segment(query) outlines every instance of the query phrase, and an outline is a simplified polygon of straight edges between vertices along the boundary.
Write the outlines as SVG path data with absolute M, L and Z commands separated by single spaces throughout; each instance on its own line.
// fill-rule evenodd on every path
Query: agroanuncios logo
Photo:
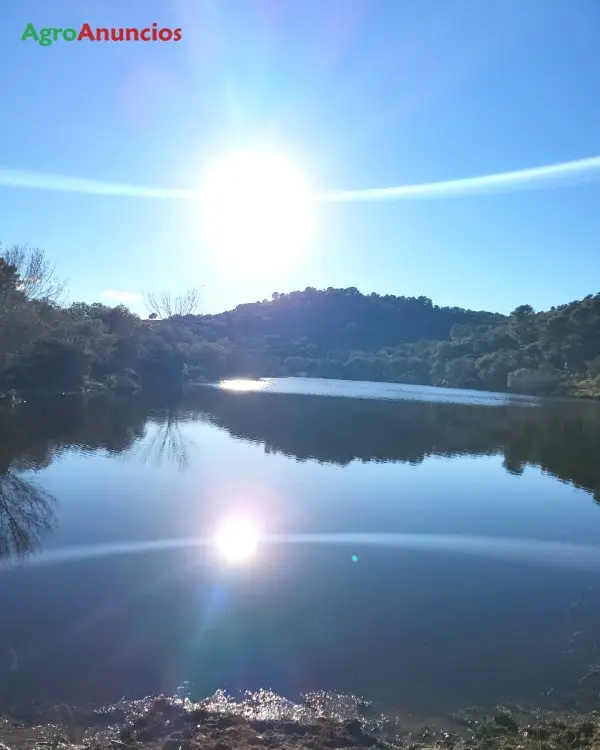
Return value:
M 172 29 L 168 27 L 159 28 L 158 23 L 154 22 L 150 27 L 108 28 L 109 27 L 94 28 L 88 23 L 84 23 L 78 28 L 71 27 L 63 28 L 46 27 L 37 29 L 33 23 L 28 23 L 21 37 L 22 41 L 32 40 L 43 46 L 49 46 L 55 42 L 60 41 L 72 42 L 77 41 L 104 42 L 179 42 L 182 38 L 182 28 Z

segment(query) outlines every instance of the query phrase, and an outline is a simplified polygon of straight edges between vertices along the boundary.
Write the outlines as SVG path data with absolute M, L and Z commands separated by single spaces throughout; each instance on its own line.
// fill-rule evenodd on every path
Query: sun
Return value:
M 308 247 L 314 228 L 314 203 L 309 183 L 299 166 L 283 154 L 266 148 L 253 148 L 232 153 L 214 160 L 206 171 L 201 190 L 201 226 L 206 244 L 222 261 L 233 264 L 231 271 L 241 266 L 261 270 L 292 260 Z
M 256 550 L 259 536 L 257 528 L 249 521 L 241 518 L 233 518 L 226 521 L 221 525 L 216 534 L 214 540 L 216 548 L 221 557 L 230 562 L 240 562 L 252 556 Z

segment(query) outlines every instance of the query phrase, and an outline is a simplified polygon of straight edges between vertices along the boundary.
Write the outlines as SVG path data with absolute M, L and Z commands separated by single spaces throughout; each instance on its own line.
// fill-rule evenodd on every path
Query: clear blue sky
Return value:
M 320 189 L 365 188 L 456 179 L 600 155 L 600 2 L 596 0 L 186 0 L 21 0 L 4 3 L 0 31 L 0 166 L 132 184 L 187 188 L 198 184 L 205 160 L 242 140 L 271 140 L 303 162 Z M 269 274 L 259 266 L 250 276 L 220 262 L 203 248 L 189 203 L 86 195 L 0 187 L 0 240 L 4 243 L 27 242 L 45 249 L 69 281 L 72 299 L 98 300 L 106 289 L 136 293 L 203 285 L 204 311 L 213 312 L 307 286 L 357 286 L 361 291 L 428 296 L 436 303 L 507 312 L 525 301 L 539 310 L 599 291 L 600 183 L 517 193 L 322 207 L 316 241 L 298 261 Z M 38 26 L 76 27 L 87 21 L 94 26 L 182 26 L 184 39 L 177 44 L 57 43 L 47 48 L 19 39 L 28 21 Z

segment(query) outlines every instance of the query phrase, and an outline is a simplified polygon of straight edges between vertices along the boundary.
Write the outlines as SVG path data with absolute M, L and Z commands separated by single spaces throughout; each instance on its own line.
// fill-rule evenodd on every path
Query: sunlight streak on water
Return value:
M 248 391 L 258 391 L 263 390 L 268 387 L 269 381 L 265 380 L 235 379 L 224 380 L 219 383 L 218 387 L 226 390 L 241 391 L 245 392 Z
M 370 400 L 401 401 L 412 401 L 471 405 L 500 406 L 516 404 L 521 406 L 538 407 L 542 403 L 540 398 L 536 396 L 465 389 L 380 382 L 297 377 L 271 377 L 258 380 L 246 379 L 229 379 L 218 382 L 197 384 L 197 387 L 205 387 L 228 391 L 249 392 L 256 391 L 284 395 L 320 396 Z
M 596 572 L 600 572 L 600 547 L 529 539 L 516 539 L 475 536 L 425 534 L 346 533 L 334 534 L 268 535 L 256 541 L 260 544 L 284 545 L 289 544 L 346 545 L 396 548 L 410 550 L 466 554 L 515 562 Z M 29 561 L 26 566 L 44 566 L 125 555 L 206 547 L 214 544 L 214 537 L 199 537 L 195 538 L 169 539 L 150 541 L 62 548 L 43 552 Z M 4 568 L 15 567 L 17 563 L 8 563 Z

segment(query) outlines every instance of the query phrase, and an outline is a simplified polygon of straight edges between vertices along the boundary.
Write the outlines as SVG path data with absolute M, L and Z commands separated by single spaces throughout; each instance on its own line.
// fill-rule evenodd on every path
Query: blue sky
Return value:
M 0 166 L 139 185 L 179 188 L 198 187 L 207 159 L 254 140 L 273 144 L 301 163 L 318 189 L 359 189 L 472 177 L 600 155 L 600 4 L 595 0 L 139 0 L 22 0 L 5 4 L 0 32 L 1 97 Z M 531 191 L 394 202 L 321 206 L 314 241 L 299 257 L 271 268 L 259 259 L 251 272 L 241 271 L 202 245 L 197 212 L 190 203 L 0 187 L 0 240 L 6 244 L 26 242 L 45 249 L 68 280 L 72 299 L 99 300 L 106 289 L 131 293 L 202 286 L 204 312 L 213 312 L 307 286 L 357 286 L 361 291 L 430 296 L 435 303 L 507 312 L 525 301 L 541 310 L 597 291 L 600 181 L 580 185 Z M 56 43 L 46 48 L 20 38 L 26 26 L 149 26 L 152 22 L 184 29 L 179 44 Z

